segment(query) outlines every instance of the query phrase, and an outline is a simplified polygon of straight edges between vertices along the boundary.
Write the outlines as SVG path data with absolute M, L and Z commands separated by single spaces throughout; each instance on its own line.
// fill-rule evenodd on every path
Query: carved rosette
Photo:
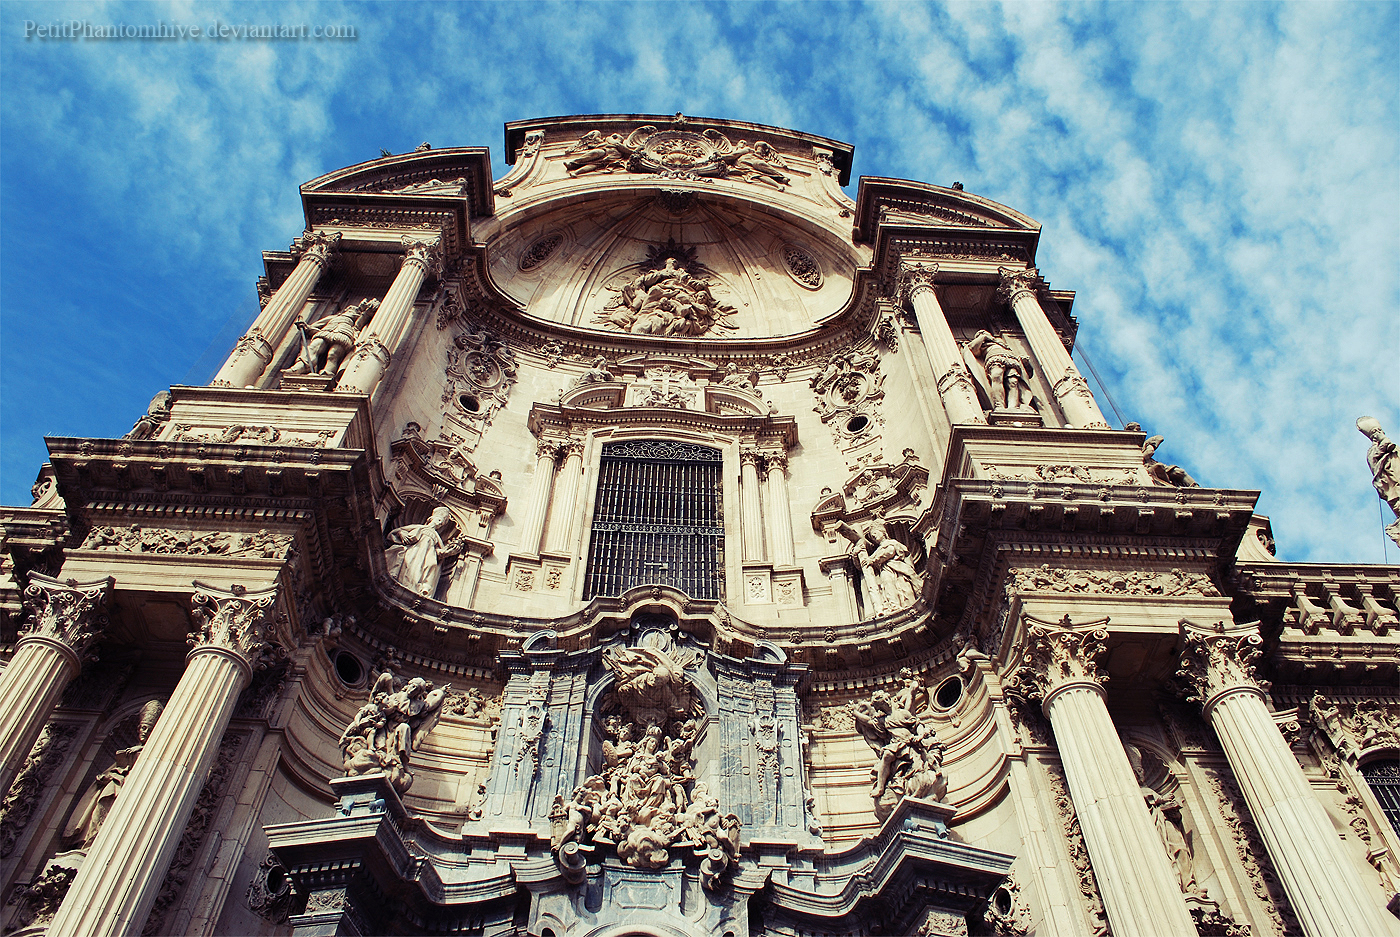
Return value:
M 20 638 L 43 639 L 59 643 L 81 658 L 93 642 L 105 630 L 108 620 L 102 609 L 113 581 L 110 577 L 99 581 L 82 583 L 71 580 L 63 582 L 36 572 L 30 574 L 24 593 L 24 603 L 29 611 L 28 624 Z
M 1075 627 L 1067 614 L 1058 624 L 1025 615 L 1026 629 L 1021 655 L 1012 681 L 1026 700 L 1044 703 L 1065 687 L 1076 684 L 1091 684 L 1098 689 L 1108 681 L 1108 675 L 1100 670 L 1099 661 L 1104 653 L 1108 636 L 1105 619 Z
M 1188 699 L 1203 705 L 1208 711 L 1225 694 L 1235 691 L 1252 692 L 1263 695 L 1270 685 L 1257 677 L 1256 665 L 1261 653 L 1262 640 L 1258 634 L 1257 623 L 1241 626 L 1219 622 L 1212 627 L 1198 625 L 1183 618 L 1180 623 L 1184 645 L 1180 669 L 1177 674 L 1189 689 Z
M 234 585 L 227 591 L 196 582 L 197 590 L 192 599 L 192 615 L 195 625 L 186 639 L 193 653 L 212 648 L 225 650 L 243 659 L 251 669 L 263 657 L 269 646 L 267 639 L 267 616 L 277 600 L 278 591 L 275 587 L 251 593 L 242 586 Z
M 931 262 L 916 263 L 910 262 L 901 262 L 899 269 L 898 294 L 899 300 L 912 306 L 914 294 L 923 289 L 933 290 L 936 275 L 938 271 L 938 264 Z
M 1020 294 L 1025 293 L 1034 298 L 1040 278 L 1037 268 L 1031 267 L 1019 270 L 1007 267 L 998 267 L 998 273 L 1000 278 L 997 291 L 999 298 L 1008 303 L 1013 303 Z

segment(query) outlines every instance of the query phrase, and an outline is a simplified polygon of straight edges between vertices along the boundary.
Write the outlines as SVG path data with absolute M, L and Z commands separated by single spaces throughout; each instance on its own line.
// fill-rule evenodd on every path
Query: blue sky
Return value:
M 261 250 L 284 248 L 303 226 L 296 186 L 329 170 L 418 145 L 489 145 L 500 177 L 503 121 L 568 113 L 678 111 L 788 126 L 855 144 L 854 173 L 953 183 L 1026 212 L 1044 225 L 1038 264 L 1055 288 L 1076 289 L 1080 337 L 1123 417 L 1167 438 L 1159 457 L 1181 464 L 1206 486 L 1261 489 L 1283 559 L 1392 562 L 1354 418 L 1369 413 L 1400 437 L 1400 4 L 829 4 L 44 4 L 10 1 L 0 9 L 0 502 L 23 505 L 44 454 L 42 435 L 119 436 L 158 388 L 206 381 L 253 314 Z M 24 37 L 25 23 L 353 25 L 355 40 L 48 40 Z

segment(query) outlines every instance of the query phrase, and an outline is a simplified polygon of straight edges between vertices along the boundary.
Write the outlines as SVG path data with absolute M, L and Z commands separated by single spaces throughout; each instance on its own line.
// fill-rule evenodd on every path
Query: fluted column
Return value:
M 241 691 L 250 683 L 253 663 L 264 648 L 264 617 L 276 603 L 276 588 L 252 593 L 236 586 L 228 592 L 197 583 L 191 606 L 196 627 L 188 639 L 193 646 L 180 680 L 137 759 L 48 930 L 50 937 L 95 937 L 139 933 L 158 894 L 168 867 L 213 761 Z
M 768 452 L 764 457 L 766 472 L 765 479 L 768 491 L 770 544 L 773 564 L 789 567 L 795 564 L 795 553 L 790 506 L 786 482 L 787 456 L 785 452 Z
M 0 676 L 0 792 L 7 791 L 68 684 L 80 671 L 86 651 L 105 628 L 107 619 L 101 610 L 113 582 L 112 578 L 86 583 L 66 583 L 38 573 L 31 573 L 23 596 L 28 612 L 28 627 L 19 637 L 13 657 Z
M 1070 424 L 1078 428 L 1109 428 L 1085 380 L 1078 371 L 1055 329 L 1051 326 L 1037 295 L 1039 275 L 1035 268 L 1017 269 L 1001 267 L 999 293 L 1010 303 L 1040 366 L 1052 386 L 1052 390 Z
M 337 392 L 370 394 L 386 369 L 406 330 L 416 297 L 427 275 L 440 261 L 440 253 L 437 241 L 430 243 L 404 238 L 403 243 L 406 251 L 397 276 L 373 317 L 361 332 L 356 348 L 345 367 L 336 387 Z
M 902 294 L 914 308 L 931 370 L 950 422 L 954 424 L 964 423 L 985 424 L 986 418 L 976 395 L 976 389 L 964 363 L 957 343 L 951 331 L 934 289 L 934 280 L 938 267 L 936 263 L 902 263 L 900 269 Z
M 308 232 L 291 245 L 293 252 L 300 252 L 300 258 L 292 273 L 274 294 L 248 331 L 239 341 L 211 384 L 217 386 L 243 387 L 255 384 L 272 359 L 274 353 L 324 271 L 328 266 L 341 238 L 340 232 Z
M 570 440 L 559 448 L 564 457 L 558 474 L 553 503 L 549 507 L 550 520 L 549 529 L 549 550 L 572 554 L 574 549 L 574 518 L 583 472 L 583 442 Z
M 1016 682 L 1027 688 L 1032 698 L 1039 696 L 1054 733 L 1075 809 L 1114 937 L 1153 936 L 1165 934 L 1191 935 L 1196 931 L 1179 884 L 1105 704 L 1104 681 L 1098 663 L 1109 635 L 1099 621 L 1075 628 L 1067 616 L 1059 625 L 1026 616 L 1026 635 Z
M 1387 923 L 1374 899 L 1362 885 L 1362 877 L 1345 852 L 1336 830 L 1265 704 L 1265 691 L 1254 674 L 1261 643 L 1256 624 L 1243 625 L 1221 622 L 1210 628 L 1181 620 L 1184 648 L 1180 675 L 1194 690 L 1193 700 L 1201 703 L 1206 718 L 1213 726 L 1301 927 L 1311 937 L 1391 933 L 1394 922 Z
M 758 562 L 764 560 L 761 499 L 758 474 L 758 462 L 761 456 L 757 449 L 745 448 L 740 452 L 741 470 L 741 495 L 742 559 L 747 562 Z
M 537 461 L 529 498 L 521 524 L 521 534 L 518 548 L 522 553 L 535 554 L 539 552 L 555 476 L 556 460 L 560 447 L 558 442 L 545 440 L 537 445 Z

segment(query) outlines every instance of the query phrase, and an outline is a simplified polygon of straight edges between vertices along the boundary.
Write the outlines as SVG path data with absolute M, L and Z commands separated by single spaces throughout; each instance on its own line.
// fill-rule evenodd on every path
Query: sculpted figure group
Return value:
M 933 723 L 930 697 L 927 689 L 908 667 L 900 671 L 901 686 L 893 693 L 877 690 L 867 699 L 852 704 L 855 726 L 878 756 L 872 771 L 871 795 L 877 818 L 884 821 L 904 796 L 941 800 L 947 793 L 947 782 L 942 772 L 944 747 L 937 739 Z
M 921 574 L 916 570 L 908 547 L 890 535 L 887 525 L 883 520 L 877 518 L 862 532 L 844 522 L 838 530 L 851 542 L 851 550 L 860 566 L 865 593 L 868 603 L 867 618 L 891 614 L 913 606 L 919 597 L 923 583 Z
M 616 679 L 612 702 L 616 711 L 605 720 L 602 769 L 576 788 L 568 799 L 557 795 L 551 813 L 553 850 L 557 854 L 571 843 L 582 847 L 612 843 L 619 859 L 636 868 L 657 869 L 669 864 L 672 848 L 691 847 L 700 859 L 701 884 L 710 891 L 720 886 L 724 873 L 738 861 L 741 823 L 735 813 L 722 814 L 718 800 L 709 792 L 707 784 L 694 778 L 694 747 L 701 724 L 699 710 L 683 674 L 684 665 L 657 647 L 616 649 L 604 658 Z
M 383 772 L 398 793 L 406 792 L 414 779 L 408 770 L 412 752 L 436 725 L 450 684 L 435 688 L 432 682 L 416 677 L 406 681 L 396 678 L 392 670 L 385 669 L 375 681 L 368 702 L 360 709 L 339 740 L 346 777 Z
M 659 267 L 644 270 L 617 291 L 616 295 L 594 319 L 628 333 L 664 336 L 700 336 L 717 327 L 732 329 L 734 325 L 725 320 L 736 311 L 732 306 L 722 304 L 711 294 L 712 282 L 678 263 L 675 257 L 666 257 Z

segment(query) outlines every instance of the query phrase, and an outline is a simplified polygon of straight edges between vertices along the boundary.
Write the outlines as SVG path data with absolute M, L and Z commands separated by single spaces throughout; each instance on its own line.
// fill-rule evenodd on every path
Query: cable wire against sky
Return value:
M 1120 427 L 1126 424 L 1104 381 L 1093 364 L 1082 340 L 1076 342 L 1075 349 L 1079 354 L 1100 388 L 1114 413 Z

